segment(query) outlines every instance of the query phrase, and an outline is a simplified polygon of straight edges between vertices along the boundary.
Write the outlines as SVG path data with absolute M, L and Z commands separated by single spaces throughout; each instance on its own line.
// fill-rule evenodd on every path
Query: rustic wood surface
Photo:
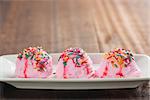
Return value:
M 61 52 L 65 49 L 69 47 L 80 47 L 89 52 L 105 52 L 110 50 L 116 47 L 120 47 L 130 49 L 135 53 L 142 53 L 150 55 L 150 0 L 0 0 L 0 55 L 7 54 L 17 53 L 24 48 L 31 46 L 43 46 L 48 52 L 52 53 L 57 52 Z M 54 99 L 89 99 L 114 100 L 149 100 L 149 90 L 146 84 L 136 89 L 109 90 L 101 90 L 79 91 L 65 91 L 43 90 L 22 90 L 16 89 L 5 84 L 1 83 L 0 96 L 0 100 L 18 100 L 22 99 L 26 100 L 35 99 L 45 100 Z

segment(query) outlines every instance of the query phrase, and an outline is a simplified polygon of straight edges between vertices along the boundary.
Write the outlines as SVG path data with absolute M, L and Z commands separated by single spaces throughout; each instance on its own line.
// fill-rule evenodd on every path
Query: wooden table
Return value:
M 31 46 L 43 46 L 48 52 L 52 53 L 57 52 L 61 52 L 65 49 L 69 47 L 79 47 L 83 48 L 86 52 L 105 52 L 110 50 L 116 47 L 120 47 L 130 49 L 135 53 L 142 53 L 150 55 L 150 11 L 150 0 L 29 0 L 0 0 L 0 55 L 7 54 L 17 53 L 24 48 Z M 114 100 L 118 99 L 141 100 L 149 100 L 149 89 L 147 83 L 136 89 L 107 90 L 72 91 L 40 90 L 24 90 L 16 89 L 5 84 L 1 83 L 1 90 L 0 100 L 9 100 L 23 99 L 27 100 L 32 99 L 39 99 L 43 100 L 56 99 L 95 99 Z M 140 94 L 141 89 L 143 93 Z

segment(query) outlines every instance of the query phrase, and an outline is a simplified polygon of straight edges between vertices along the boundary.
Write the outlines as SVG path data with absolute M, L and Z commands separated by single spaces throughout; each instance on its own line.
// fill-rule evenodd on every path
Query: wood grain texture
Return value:
M 88 52 L 105 52 L 116 47 L 121 47 L 133 50 L 136 53 L 144 53 L 150 55 L 149 51 L 150 51 L 150 27 L 149 23 L 150 23 L 149 17 L 150 15 L 148 11 L 150 8 L 148 0 L 142 0 L 144 1 L 136 0 L 131 0 L 133 1 L 125 0 L 80 0 L 33 0 L 29 1 L 21 0 L 22 1 L 15 0 L 11 1 L 7 0 L 5 1 L 0 1 L 0 35 L 1 33 L 0 40 L 0 55 L 5 54 L 12 53 L 16 53 L 26 47 L 31 46 L 35 46 L 40 45 L 44 47 L 48 52 L 61 52 L 65 49 L 69 47 L 80 47 L 84 49 Z
M 119 47 L 130 49 L 135 53 L 142 53 L 150 55 L 150 11 L 150 0 L 0 0 L 0 55 L 7 54 L 17 53 L 21 50 L 27 47 L 32 46 L 43 46 L 48 52 L 52 53 L 61 52 L 65 49 L 69 47 L 80 47 L 89 52 L 106 52 L 114 48 Z M 46 100 L 53 99 L 90 99 L 113 100 L 149 100 L 149 90 L 146 84 L 140 88 L 136 89 L 110 90 L 102 90 L 80 91 L 68 91 L 36 90 L 19 90 L 11 87 L 6 84 L 3 88 L 5 89 L 0 89 L 0 95 L 3 94 L 0 99 L 8 100 L 25 99 L 25 100 L 36 99 Z M 144 97 L 137 91 L 144 91 Z M 8 94 L 9 91 L 12 94 Z M 5 91 L 2 93 L 1 90 Z

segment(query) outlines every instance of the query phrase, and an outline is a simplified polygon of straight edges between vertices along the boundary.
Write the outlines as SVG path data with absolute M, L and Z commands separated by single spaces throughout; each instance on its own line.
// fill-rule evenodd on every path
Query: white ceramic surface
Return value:
M 15 77 L 15 69 L 16 67 L 15 63 L 8 60 L 2 57 L 0 57 L 0 78 L 5 78 L 10 77 L 11 78 Z
M 71 89 L 108 89 L 127 88 L 133 88 L 137 87 L 144 82 L 150 80 L 150 57 L 142 54 L 135 54 L 135 60 L 142 72 L 142 76 L 141 77 L 125 78 L 112 78 L 94 79 L 56 79 L 37 79 L 29 78 L 31 79 L 19 78 L 11 78 L 8 76 L 0 76 L 0 80 L 1 82 L 5 82 L 14 86 L 18 88 L 33 89 Z M 91 58 L 93 61 L 95 68 L 99 64 L 103 54 L 101 53 L 88 53 L 88 54 Z M 7 60 L 12 63 L 15 64 L 17 55 L 3 55 L 5 56 L 1 56 L 0 58 Z M 53 60 L 54 68 L 57 63 L 58 59 L 60 55 L 61 54 L 57 53 L 55 54 L 51 54 L 52 58 L 53 56 Z M 1 64 L 0 67 L 3 67 L 2 64 L 2 63 L 7 67 L 12 67 L 7 64 L 0 61 Z M 1 69 L 3 68 L 0 68 Z

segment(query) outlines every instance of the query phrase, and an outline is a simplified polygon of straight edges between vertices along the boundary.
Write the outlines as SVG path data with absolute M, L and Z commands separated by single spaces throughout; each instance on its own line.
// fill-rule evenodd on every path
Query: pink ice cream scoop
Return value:
M 21 78 L 45 78 L 49 77 L 52 73 L 52 57 L 48 55 L 49 54 L 40 47 L 30 47 L 28 48 L 23 50 L 23 52 L 19 53 L 18 57 L 17 58 L 16 69 L 15 74 L 16 72 L 16 77 Z
M 96 72 L 98 77 L 99 76 L 101 78 L 114 78 L 129 77 L 137 77 L 141 76 L 141 72 L 139 68 L 138 67 L 138 66 L 135 61 L 133 55 L 130 50 L 120 49 L 121 48 L 116 48 L 116 49 L 105 54 L 104 59 L 101 61 L 100 66 L 97 70 Z
M 92 62 L 88 55 L 80 48 L 68 48 L 70 49 L 66 49 L 61 55 L 59 59 L 59 61 L 56 67 L 56 78 L 62 79 L 75 78 L 90 78 L 94 77 L 95 73 L 95 71 L 93 69 Z

